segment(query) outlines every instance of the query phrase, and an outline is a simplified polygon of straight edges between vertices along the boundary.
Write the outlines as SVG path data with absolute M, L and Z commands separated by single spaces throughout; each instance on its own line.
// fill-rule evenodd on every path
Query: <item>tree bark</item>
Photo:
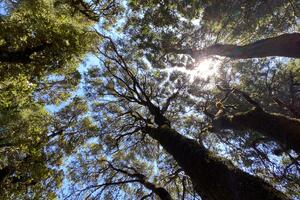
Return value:
M 290 149 L 294 149 L 298 153 L 300 153 L 300 119 L 292 118 L 281 114 L 275 113 L 270 113 L 266 112 L 258 108 L 254 108 L 246 112 L 243 112 L 232 115 L 224 115 L 216 118 L 213 122 L 213 129 L 217 130 L 222 129 L 247 130 L 251 130 L 256 131 L 273 139 L 282 144 L 285 148 Z
M 241 46 L 237 45 L 225 44 L 218 44 L 205 48 L 201 50 L 187 49 L 172 49 L 171 52 L 179 54 L 188 54 L 194 58 L 205 56 L 209 56 L 216 55 L 227 57 L 235 59 L 260 58 L 272 56 L 278 56 L 294 58 L 300 58 L 300 33 L 291 33 L 287 34 L 284 34 L 274 37 L 256 41 L 256 42 Z
M 255 199 L 274 200 L 284 200 L 289 199 L 284 194 L 278 191 L 260 178 L 246 173 L 235 167 L 231 162 L 222 160 L 219 158 L 212 155 L 202 146 L 193 140 L 185 137 L 167 126 L 161 126 L 158 128 L 147 127 L 145 131 L 162 145 L 166 151 L 172 155 L 177 162 L 191 179 L 197 193 L 205 200 L 251 200 Z

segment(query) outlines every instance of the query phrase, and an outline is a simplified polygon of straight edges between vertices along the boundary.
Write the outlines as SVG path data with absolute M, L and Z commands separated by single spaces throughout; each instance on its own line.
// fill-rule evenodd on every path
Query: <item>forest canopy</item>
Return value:
M 0 0 L 0 199 L 158 199 L 245 200 L 262 199 L 271 200 L 300 199 L 300 3 L 295 0 L 218 1 L 128 0 Z

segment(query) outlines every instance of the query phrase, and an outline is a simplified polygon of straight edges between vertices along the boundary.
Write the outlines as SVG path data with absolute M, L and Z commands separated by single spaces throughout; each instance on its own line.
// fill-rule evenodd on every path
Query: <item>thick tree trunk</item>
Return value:
M 235 167 L 229 161 L 225 161 L 212 155 L 202 146 L 193 140 L 185 137 L 167 126 L 162 126 L 158 128 L 146 128 L 146 132 L 163 146 L 165 150 L 171 154 L 177 162 L 190 177 L 197 193 L 205 200 L 251 200 L 255 199 L 274 200 L 279 200 L 288 199 L 284 194 L 276 190 L 269 184 L 259 178 L 246 173 Z
M 220 129 L 248 130 L 253 130 L 265 135 L 277 141 L 281 144 L 288 149 L 293 149 L 300 154 L 300 119 L 292 118 L 281 114 L 273 113 L 269 113 L 262 110 L 262 109 L 255 108 L 247 112 L 238 113 L 234 115 L 226 115 L 218 117 L 214 120 L 213 124 L 213 128 L 217 130 Z
M 300 33 L 292 33 L 288 34 L 283 34 L 279 36 L 260 40 L 256 42 L 241 46 L 228 44 L 217 44 L 206 48 L 201 50 L 185 49 L 174 49 L 170 52 L 181 54 L 188 54 L 195 58 L 195 59 L 202 56 L 206 56 L 217 55 L 236 59 L 259 58 L 273 56 L 278 56 L 296 58 L 300 58 Z

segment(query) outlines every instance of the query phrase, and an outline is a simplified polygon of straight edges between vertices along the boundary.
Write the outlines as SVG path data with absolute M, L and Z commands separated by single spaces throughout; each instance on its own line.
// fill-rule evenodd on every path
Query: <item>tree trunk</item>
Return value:
M 235 167 L 231 162 L 222 160 L 212 155 L 202 146 L 193 140 L 185 137 L 167 126 L 161 126 L 158 128 L 146 128 L 146 132 L 163 146 L 166 151 L 172 155 L 177 162 L 191 179 L 197 193 L 205 200 L 251 200 L 255 199 L 274 200 L 284 200 L 288 199 L 284 194 L 278 191 L 260 178 L 246 173 Z
M 205 48 L 201 50 L 185 49 L 174 49 L 170 52 L 181 54 L 187 54 L 191 55 L 195 59 L 202 56 L 206 56 L 217 55 L 231 58 L 236 59 L 259 58 L 273 56 L 278 56 L 296 58 L 300 58 L 300 33 L 292 33 L 288 34 L 283 34 L 279 36 L 265 39 L 257 41 L 256 42 L 241 46 L 228 44 L 218 44 Z
M 213 127 L 215 130 L 222 129 L 247 130 L 253 130 L 265 135 L 277 141 L 281 144 L 288 149 L 294 149 L 298 153 L 300 153 L 300 119 L 292 118 L 281 114 L 273 113 L 269 113 L 262 110 L 262 109 L 255 108 L 247 112 L 238 113 L 234 115 L 227 115 L 221 116 L 216 118 L 213 123 Z

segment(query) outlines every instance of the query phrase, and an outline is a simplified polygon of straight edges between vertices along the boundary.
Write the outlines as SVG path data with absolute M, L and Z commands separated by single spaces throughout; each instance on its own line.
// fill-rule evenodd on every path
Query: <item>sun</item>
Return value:
M 209 58 L 198 61 L 197 67 L 192 71 L 196 71 L 193 73 L 196 73 L 196 76 L 203 78 L 206 78 L 213 75 L 217 73 L 217 69 L 220 63 L 220 61 L 215 59 Z
M 205 59 L 202 59 L 198 61 L 195 65 L 195 67 L 191 69 L 188 69 L 184 67 L 177 67 L 179 66 L 163 69 L 165 71 L 171 72 L 175 70 L 178 71 L 183 72 L 188 75 L 190 76 L 189 82 L 193 82 L 196 78 L 199 78 L 206 79 L 216 74 L 221 63 L 222 62 L 218 59 L 209 58 Z

